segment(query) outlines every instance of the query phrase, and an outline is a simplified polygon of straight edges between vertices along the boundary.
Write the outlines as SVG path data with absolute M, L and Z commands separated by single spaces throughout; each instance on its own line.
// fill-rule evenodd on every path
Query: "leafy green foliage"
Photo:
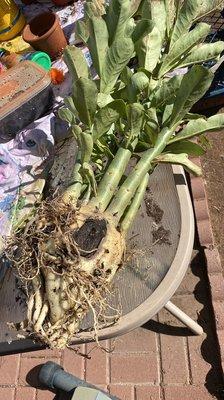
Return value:
M 97 107 L 97 92 L 98 94 L 97 88 L 95 82 L 89 79 L 84 78 L 80 78 L 74 82 L 73 87 L 73 98 L 74 104 L 79 114 L 80 120 L 89 127 L 91 127 L 93 120 Z
M 106 55 L 105 64 L 101 75 L 100 88 L 103 93 L 110 93 L 113 89 L 113 88 L 117 81 L 119 76 L 124 68 L 128 63 L 133 55 L 134 49 L 134 45 L 131 38 L 119 38 L 113 42 L 112 46 L 108 50 Z
M 67 122 L 72 125 L 75 121 L 75 117 L 73 113 L 67 108 L 65 107 L 61 107 L 63 108 L 59 109 L 58 114 L 61 119 Z
M 183 78 L 173 106 L 172 114 L 169 122 L 170 126 L 174 126 L 175 124 L 179 122 L 183 119 L 187 112 L 189 112 L 194 104 L 206 93 L 210 86 L 213 79 L 213 74 L 207 69 L 201 66 L 194 66 Z
M 126 113 L 125 103 L 121 100 L 115 100 L 110 103 L 105 107 L 100 109 L 95 115 L 93 129 L 93 135 L 94 141 L 107 132 L 111 127 L 123 114 L 123 117 Z
M 170 141 L 170 143 L 178 142 L 184 139 L 189 139 L 207 132 L 210 131 L 216 131 L 223 130 L 224 128 L 224 115 L 222 114 L 217 114 L 207 119 L 199 118 L 195 120 L 190 121 L 185 128 L 173 137 Z
M 65 106 L 59 110 L 60 117 L 69 123 L 79 145 L 81 165 L 80 173 L 84 183 L 96 193 L 96 184 L 104 174 L 106 166 L 115 158 L 121 148 L 133 154 L 137 151 L 149 168 L 160 162 L 180 163 L 187 169 L 197 174 L 201 171 L 188 160 L 188 155 L 202 155 L 207 145 L 207 140 L 204 135 L 208 131 L 224 129 L 224 115 L 218 115 L 207 119 L 191 112 L 192 107 L 207 91 L 213 79 L 213 72 L 202 66 L 205 61 L 218 59 L 224 50 L 224 42 L 203 43 L 210 30 L 210 25 L 198 21 L 202 15 L 206 14 L 221 4 L 220 0 L 112 0 L 108 3 L 102 0 L 87 0 L 85 4 L 85 18 L 76 23 L 76 33 L 88 47 L 92 61 L 92 68 L 90 69 L 81 50 L 69 45 L 63 54 L 73 80 L 73 88 L 72 95 L 65 99 Z M 188 67 L 188 72 L 183 75 L 175 75 L 176 68 Z M 191 143 L 191 138 L 201 135 L 201 144 Z
M 159 60 L 161 54 L 162 44 L 162 39 L 161 34 L 159 30 L 155 25 L 151 33 L 136 42 L 135 47 L 139 62 L 139 66 L 143 67 L 149 71 L 149 72 L 153 72 Z
M 109 37 L 106 24 L 104 20 L 101 18 L 94 17 L 90 19 L 89 24 L 90 27 L 89 32 L 89 38 L 87 43 L 91 53 L 92 59 L 93 59 L 95 68 L 98 74 L 101 75 L 103 67 L 103 66 L 105 62 L 106 53 L 108 48 L 108 39 Z
M 126 127 L 127 137 L 126 147 L 129 148 L 132 143 L 138 138 L 142 128 L 143 122 L 144 113 L 144 109 L 142 105 L 138 103 L 134 103 L 127 106 L 127 123 Z
M 219 42 L 202 44 L 195 48 L 184 58 L 182 62 L 180 62 L 178 66 L 181 67 L 185 67 L 189 66 L 193 64 L 200 64 L 204 62 L 218 58 L 220 54 L 224 51 L 224 43 L 221 41 L 217 41 Z
M 183 153 L 177 154 L 168 153 L 166 154 L 162 154 L 156 158 L 156 162 L 160 163 L 164 163 L 179 164 L 184 166 L 186 170 L 193 174 L 197 176 L 200 176 L 201 174 L 201 168 L 199 167 L 191 161 L 189 160 L 188 155 L 187 153 Z
M 166 147 L 165 152 L 173 153 L 174 154 L 185 153 L 192 156 L 200 156 L 204 154 L 205 152 L 205 150 L 199 145 L 188 140 L 181 140 L 183 141 L 176 142 L 171 144 Z
M 184 55 L 188 52 L 195 46 L 199 43 L 206 38 L 210 30 L 210 25 L 203 23 L 199 23 L 192 31 L 182 36 L 176 41 L 168 54 L 164 58 L 159 75 L 159 77 L 164 75 L 172 69 L 173 69 L 179 64 L 181 59 L 183 65 L 182 56 L 184 60 Z
M 68 67 L 69 71 L 72 76 L 74 81 L 80 78 L 88 78 L 89 76 L 89 69 L 82 51 L 78 48 L 74 46 L 67 46 L 65 50 L 64 51 L 64 59 Z
M 172 79 L 162 81 L 160 86 L 157 86 L 157 87 L 152 96 L 151 106 L 155 108 L 160 108 L 167 104 L 173 103 L 173 101 L 180 87 L 180 85 L 182 80 L 182 76 L 175 76 L 171 78 Z

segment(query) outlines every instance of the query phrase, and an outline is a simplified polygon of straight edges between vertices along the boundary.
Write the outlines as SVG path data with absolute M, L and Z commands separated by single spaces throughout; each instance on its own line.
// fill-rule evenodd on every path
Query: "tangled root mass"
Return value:
M 7 247 L 7 256 L 10 260 L 16 272 L 26 289 L 28 298 L 28 306 L 26 326 L 26 330 L 52 348 L 64 348 L 79 330 L 81 321 L 89 310 L 93 311 L 95 334 L 97 335 L 99 319 L 103 318 L 107 306 L 105 298 L 109 288 L 109 284 L 121 262 L 124 250 L 124 242 L 122 236 L 113 225 L 110 219 L 96 211 L 85 208 L 77 209 L 58 200 L 42 203 L 32 220 L 27 224 L 26 228 L 16 234 L 10 241 Z

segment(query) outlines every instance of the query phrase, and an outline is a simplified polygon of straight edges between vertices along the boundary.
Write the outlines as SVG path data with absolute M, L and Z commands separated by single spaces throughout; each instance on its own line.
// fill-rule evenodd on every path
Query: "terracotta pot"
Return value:
M 23 31 L 23 39 L 28 43 L 35 49 L 45 52 L 53 59 L 54 59 L 61 55 L 64 48 L 66 47 L 67 43 L 63 30 L 62 30 L 58 16 L 54 13 L 50 12 L 45 12 L 45 13 L 38 15 L 27 24 Z

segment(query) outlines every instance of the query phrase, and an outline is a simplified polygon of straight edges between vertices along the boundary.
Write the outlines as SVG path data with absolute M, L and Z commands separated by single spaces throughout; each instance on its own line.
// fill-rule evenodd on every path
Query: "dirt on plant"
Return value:
M 162 220 L 163 218 L 164 212 L 154 200 L 152 196 L 152 194 L 149 188 L 147 188 L 146 193 L 144 199 L 146 210 L 147 215 L 152 218 L 153 222 L 152 232 L 153 244 L 153 245 L 157 244 L 162 245 L 162 244 L 171 245 L 170 237 L 171 233 L 170 231 L 165 229 L 162 224 Z
M 156 224 L 159 224 L 162 220 L 164 212 L 153 199 L 150 195 L 150 191 L 149 193 L 148 189 L 144 200 L 145 201 L 146 211 L 147 215 L 153 219 Z
M 158 244 L 160 245 L 165 244 L 171 246 L 172 242 L 171 244 L 170 237 L 171 233 L 170 231 L 165 229 L 163 226 L 158 226 L 160 227 L 153 228 L 152 233 L 153 241 L 153 245 Z
M 212 146 L 202 158 L 201 161 L 202 161 L 203 173 L 205 181 L 206 189 L 208 200 L 209 209 L 214 236 L 215 244 L 218 248 L 220 254 L 222 265 L 224 271 L 224 131 L 219 132 L 214 132 L 207 135 L 209 138 Z M 220 112 L 224 112 L 223 108 Z

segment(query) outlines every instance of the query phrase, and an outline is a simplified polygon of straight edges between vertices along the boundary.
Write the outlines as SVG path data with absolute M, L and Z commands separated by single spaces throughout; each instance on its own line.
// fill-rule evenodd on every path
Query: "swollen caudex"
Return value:
M 38 338 L 52 348 L 63 348 L 71 341 L 74 334 L 78 332 L 83 318 L 90 309 L 94 315 L 94 323 L 97 316 L 95 310 L 97 306 L 102 309 L 106 307 L 105 294 L 114 275 L 121 264 L 125 246 L 123 236 L 115 227 L 109 215 L 101 213 L 86 206 L 77 209 L 58 201 L 42 204 L 34 219 L 18 234 L 8 248 L 8 256 L 11 260 L 21 280 L 26 286 L 28 293 L 28 306 L 26 326 L 26 330 L 32 332 Z

